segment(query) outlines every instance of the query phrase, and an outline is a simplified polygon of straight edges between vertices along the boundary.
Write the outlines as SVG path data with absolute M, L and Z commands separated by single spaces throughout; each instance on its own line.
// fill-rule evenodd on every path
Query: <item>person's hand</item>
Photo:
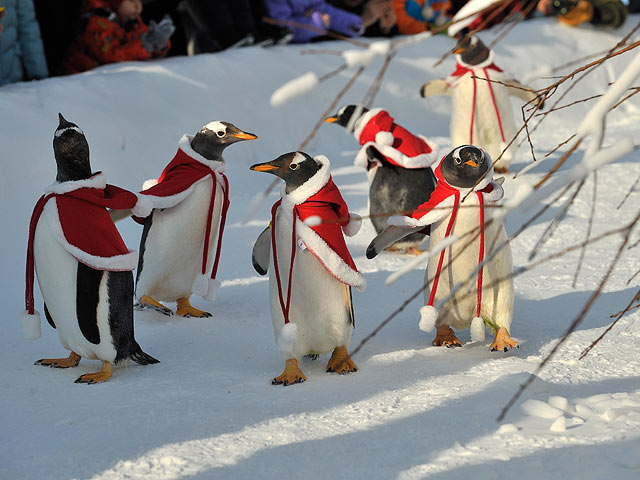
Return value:
M 312 24 L 319 28 L 328 29 L 331 21 L 329 13 L 323 13 L 318 11 L 314 11 L 311 15 Z
M 143 46 L 149 53 L 153 53 L 165 50 L 169 43 L 169 39 L 175 30 L 171 17 L 166 14 L 160 22 L 156 24 L 155 20 L 150 20 L 147 31 L 142 35 L 141 39 Z
M 548 15 L 551 13 L 552 1 L 553 0 L 539 0 L 536 6 L 536 10 L 543 14 L 544 15 Z

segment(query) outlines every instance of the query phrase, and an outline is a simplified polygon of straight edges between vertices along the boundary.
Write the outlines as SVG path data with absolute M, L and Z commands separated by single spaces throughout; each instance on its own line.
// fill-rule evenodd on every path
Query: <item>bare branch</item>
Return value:
M 593 187 L 591 208 L 590 215 L 587 228 L 586 237 L 587 241 L 590 237 L 592 232 L 593 222 L 595 216 L 595 212 L 597 197 L 597 172 L 594 171 L 593 176 Z M 581 270 L 587 247 L 586 246 L 581 250 L 580 255 L 572 284 L 572 288 L 576 288 L 577 280 L 580 270 Z

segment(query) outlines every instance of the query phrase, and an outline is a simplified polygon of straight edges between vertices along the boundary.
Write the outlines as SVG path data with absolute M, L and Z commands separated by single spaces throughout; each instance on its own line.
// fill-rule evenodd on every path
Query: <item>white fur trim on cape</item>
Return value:
M 471 342 L 481 342 L 485 340 L 485 328 L 484 321 L 479 317 L 474 317 L 471 323 L 470 331 L 471 337 Z
M 56 199 L 53 198 L 45 204 L 43 212 L 46 223 L 52 235 L 63 247 L 67 251 L 80 262 L 88 266 L 97 270 L 110 271 L 131 271 L 135 269 L 137 265 L 138 257 L 137 251 L 129 249 L 129 253 L 110 257 L 101 257 L 92 255 L 70 244 L 65 238 L 59 218 Z
M 360 137 L 365 127 L 371 119 L 384 110 L 381 108 L 373 108 L 359 117 L 354 126 L 354 136 L 359 143 Z
M 132 210 L 132 215 L 139 217 L 147 217 L 151 212 L 153 208 L 153 204 L 149 199 L 142 195 L 137 195 L 137 199 L 138 199 L 136 204 Z
M 292 210 L 293 206 L 298 205 L 304 202 L 310 197 L 316 194 L 326 185 L 330 178 L 330 162 L 325 155 L 318 155 L 313 158 L 320 166 L 319 170 L 310 178 L 297 188 L 288 194 L 286 192 L 286 184 L 283 184 L 281 189 L 282 203 L 286 210 Z
M 379 144 L 380 145 L 389 145 L 389 146 L 393 145 L 394 141 L 394 137 L 392 133 L 387 131 L 380 131 L 376 133 L 375 138 L 375 143 Z
M 278 336 L 277 341 L 277 346 L 278 350 L 282 352 L 286 358 L 291 358 L 295 357 L 294 350 L 294 344 L 297 340 L 297 324 L 290 322 L 284 325 L 281 330 Z
M 455 195 L 450 195 L 430 211 L 428 212 L 419 219 L 401 215 L 393 215 L 389 217 L 388 224 L 397 226 L 406 227 L 426 226 L 437 222 L 448 216 L 451 212 L 454 205 Z
M 158 179 L 149 179 L 145 181 L 144 181 L 142 186 L 142 190 L 145 190 L 150 188 L 158 184 Z
M 485 201 L 496 202 L 502 199 L 504 195 L 504 191 L 503 186 L 492 180 L 488 183 L 494 188 L 491 192 L 487 193 L 483 193 Z
M 361 227 L 362 221 L 362 217 L 355 213 L 349 211 L 350 220 L 348 224 L 343 227 L 343 233 L 349 237 L 354 237 L 359 231 Z
M 206 300 L 210 302 L 214 302 L 217 292 L 221 285 L 220 281 L 216 279 L 209 278 L 208 281 L 208 286 L 206 295 L 202 297 L 205 301 Z
M 34 310 L 34 314 L 30 314 L 24 309 L 21 315 L 21 327 L 24 338 L 30 340 L 34 340 L 38 338 L 42 335 L 40 313 L 36 310 Z
M 425 141 L 432 151 L 429 153 L 420 154 L 413 157 L 409 157 L 392 146 L 369 141 L 362 145 L 354 160 L 354 165 L 367 169 L 368 163 L 367 153 L 366 151 L 369 146 L 373 146 L 383 155 L 390 158 L 398 164 L 407 169 L 427 168 L 433 165 L 436 161 L 440 160 L 438 153 L 438 146 L 434 142 L 430 142 L 427 138 L 421 135 L 416 135 L 420 138 Z M 378 132 L 376 139 L 378 135 L 384 132 Z
M 45 189 L 45 194 L 53 193 L 54 194 L 62 194 L 71 192 L 81 188 L 93 188 L 102 189 L 106 188 L 106 178 L 104 174 L 99 172 L 87 179 L 61 182 L 56 182 Z
M 141 196 L 143 196 L 151 201 L 154 209 L 163 209 L 170 208 L 177 205 L 189 196 L 193 191 L 196 185 L 210 180 L 209 175 L 206 175 L 181 192 L 168 196 L 157 196 L 140 193 Z M 219 176 L 216 173 L 216 180 L 219 186 L 224 186 Z
M 421 331 L 428 332 L 432 331 L 435 327 L 438 315 L 438 311 L 434 307 L 429 305 L 426 305 L 420 308 L 420 317 L 419 327 Z

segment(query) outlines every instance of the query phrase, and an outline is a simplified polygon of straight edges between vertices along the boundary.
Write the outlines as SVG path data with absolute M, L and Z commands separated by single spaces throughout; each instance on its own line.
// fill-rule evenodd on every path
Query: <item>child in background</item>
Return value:
M 448 0 L 391 0 L 396 13 L 398 29 L 401 34 L 417 34 L 443 25 L 452 20 L 449 11 L 451 5 Z
M 165 56 L 170 47 L 170 37 L 175 29 L 170 17 L 166 16 L 158 23 L 152 20 L 147 27 L 141 19 L 142 0 L 84 0 L 78 33 L 67 53 L 63 66 L 63 72 L 68 74 L 81 72 L 92 69 L 100 65 L 122 61 L 143 60 Z

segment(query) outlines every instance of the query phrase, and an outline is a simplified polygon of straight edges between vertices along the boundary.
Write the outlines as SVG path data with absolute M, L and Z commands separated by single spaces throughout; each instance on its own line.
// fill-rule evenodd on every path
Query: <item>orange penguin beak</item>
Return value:
M 465 162 L 464 163 L 464 164 L 469 165 L 475 168 L 477 168 L 478 164 L 473 160 L 469 160 Z
M 250 166 L 250 170 L 252 170 L 262 172 L 270 172 L 274 170 L 277 170 L 279 167 L 273 165 L 265 164 L 258 164 Z
M 324 119 L 324 122 L 329 123 L 333 123 L 337 122 L 338 118 L 339 117 L 333 116 L 332 116 Z
M 251 140 L 259 138 L 255 135 L 250 133 L 242 132 L 240 133 L 234 134 L 230 135 L 230 136 L 238 138 L 242 140 Z

